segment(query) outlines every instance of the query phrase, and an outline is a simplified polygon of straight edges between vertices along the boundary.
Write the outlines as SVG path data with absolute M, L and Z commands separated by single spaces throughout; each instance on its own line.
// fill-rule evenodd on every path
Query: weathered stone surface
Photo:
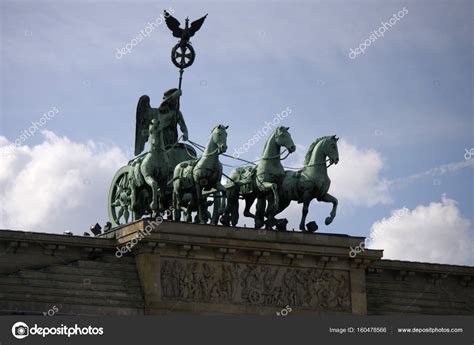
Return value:
M 113 244 L 108 240 L 96 238 L 20 232 L 16 231 L 0 231 L 0 314 L 42 314 L 52 310 L 53 305 L 59 315 L 75 314 L 94 315 L 136 315 L 143 314 L 144 302 L 134 258 L 119 260 L 113 255 Z
M 283 307 L 287 305 L 304 308 L 326 311 L 351 311 L 349 273 L 344 270 L 327 270 L 315 268 L 297 268 L 281 266 L 212 262 L 197 260 L 163 259 L 161 267 L 161 294 L 163 299 L 170 299 L 187 301 L 195 303 L 212 303 L 241 304 L 258 306 Z
M 349 250 L 358 246 L 365 238 L 334 234 L 311 234 L 222 227 L 165 221 L 161 224 L 142 220 L 106 233 L 101 238 L 44 234 L 1 230 L 0 235 L 0 314 L 24 313 L 29 314 L 42 314 L 57 305 L 60 314 L 90 314 L 94 315 L 189 314 L 273 315 L 289 305 L 292 315 L 347 314 L 474 314 L 474 267 L 469 267 L 381 260 L 382 251 L 365 249 L 352 258 Z M 116 255 L 119 248 L 128 248 L 122 255 Z
M 392 260 L 381 260 L 370 267 L 367 274 L 367 294 L 369 314 L 416 314 L 447 315 L 451 314 L 460 315 L 474 315 L 474 268 L 462 266 L 408 262 Z

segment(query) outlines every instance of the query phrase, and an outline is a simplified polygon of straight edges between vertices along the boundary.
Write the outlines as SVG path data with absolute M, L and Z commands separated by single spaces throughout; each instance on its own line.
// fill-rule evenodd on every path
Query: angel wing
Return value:
M 165 9 L 165 21 L 167 26 L 172 32 L 174 37 L 181 38 L 183 33 L 183 29 L 181 28 L 180 27 L 180 22 L 175 18 L 168 12 Z
M 189 38 L 190 37 L 191 37 L 200 29 L 204 22 L 208 14 L 206 14 L 206 15 L 199 19 L 191 23 L 190 30 Z
M 148 95 L 144 95 L 140 97 L 138 102 L 136 114 L 136 121 L 135 144 L 135 155 L 139 155 L 145 148 L 145 144 L 148 139 L 148 131 L 150 122 L 152 117 L 151 114 L 150 99 Z

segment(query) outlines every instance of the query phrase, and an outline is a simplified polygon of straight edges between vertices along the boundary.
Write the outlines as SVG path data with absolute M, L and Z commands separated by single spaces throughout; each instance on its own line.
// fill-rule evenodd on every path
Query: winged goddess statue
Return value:
M 163 138 L 164 146 L 168 147 L 175 144 L 178 140 L 178 135 L 177 126 L 179 126 L 182 133 L 184 142 L 188 140 L 188 130 L 182 114 L 178 109 L 179 102 L 179 98 L 182 94 L 182 91 L 175 88 L 165 91 L 162 102 L 159 108 L 152 108 L 150 105 L 150 97 L 146 95 L 141 96 L 138 102 L 136 116 L 135 151 L 135 155 L 139 155 L 144 149 L 149 136 L 149 125 L 153 119 L 157 120 L 160 124 L 159 130 Z

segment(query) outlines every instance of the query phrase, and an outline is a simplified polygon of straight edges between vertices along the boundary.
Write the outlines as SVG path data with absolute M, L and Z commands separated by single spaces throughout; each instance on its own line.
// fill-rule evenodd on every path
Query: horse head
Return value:
M 329 137 L 325 140 L 324 147 L 324 152 L 329 159 L 330 160 L 330 164 L 337 164 L 339 161 L 339 156 L 337 142 L 340 139 L 335 136 L 337 135 L 334 135 Z
M 279 126 L 281 127 L 276 128 L 274 136 L 277 144 L 284 147 L 291 153 L 295 152 L 296 148 L 296 147 L 289 132 L 288 133 L 289 127 Z
M 226 129 L 230 126 L 225 126 L 220 124 L 220 125 L 215 126 L 211 132 L 211 141 L 216 145 L 218 154 L 226 153 L 227 149 L 227 133 Z
M 339 156 L 338 151 L 337 142 L 339 139 L 334 135 L 330 136 L 321 137 L 315 140 L 311 145 L 305 157 L 304 165 L 307 166 L 308 165 L 321 164 L 325 162 L 326 158 L 328 156 L 330 164 L 337 164 L 339 160 Z
M 149 134 L 149 140 L 152 150 L 161 149 L 159 148 L 163 149 L 164 144 L 162 142 L 162 136 L 161 138 L 162 133 L 162 129 L 160 125 L 161 124 L 159 120 L 154 118 L 150 120 L 149 127 L 148 136 Z

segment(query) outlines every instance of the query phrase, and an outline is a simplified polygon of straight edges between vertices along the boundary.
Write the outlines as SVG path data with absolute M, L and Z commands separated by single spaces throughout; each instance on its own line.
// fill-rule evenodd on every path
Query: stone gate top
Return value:
M 192 314 L 275 315 L 275 313 L 314 314 L 472 314 L 474 309 L 474 267 L 400 261 L 382 260 L 382 250 L 353 250 L 362 244 L 365 238 L 336 234 L 269 231 L 164 221 L 160 223 L 145 219 L 111 230 L 97 237 L 74 236 L 24 231 L 0 230 L 0 314 L 41 314 L 55 304 L 62 314 L 86 315 Z

